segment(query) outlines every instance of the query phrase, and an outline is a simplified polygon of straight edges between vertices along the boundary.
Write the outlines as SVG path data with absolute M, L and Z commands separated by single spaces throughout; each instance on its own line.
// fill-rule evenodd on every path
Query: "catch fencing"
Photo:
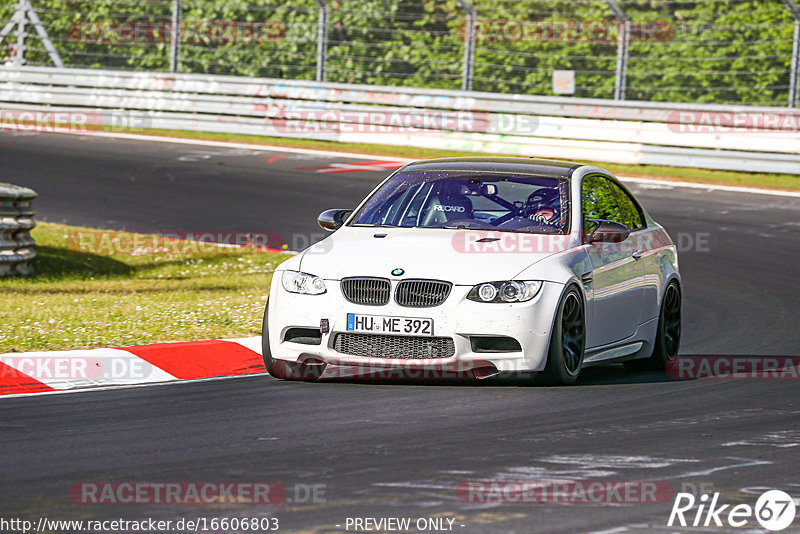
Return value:
M 487 0 L 263 0 L 256 3 L 213 0 L 8 0 L 0 6 L 0 61 L 16 66 L 43 66 L 232 75 L 372 85 L 472 90 L 497 93 L 672 102 L 718 103 L 797 107 L 800 60 L 800 12 L 794 0 Z

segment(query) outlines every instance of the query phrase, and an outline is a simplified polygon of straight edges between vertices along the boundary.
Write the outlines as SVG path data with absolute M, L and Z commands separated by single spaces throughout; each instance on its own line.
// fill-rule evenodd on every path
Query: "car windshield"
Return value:
M 562 179 L 502 173 L 451 171 L 410 171 L 395 174 L 375 193 L 353 218 L 351 226 L 446 228 L 462 228 L 535 233 L 566 233 L 569 213 L 568 182 Z

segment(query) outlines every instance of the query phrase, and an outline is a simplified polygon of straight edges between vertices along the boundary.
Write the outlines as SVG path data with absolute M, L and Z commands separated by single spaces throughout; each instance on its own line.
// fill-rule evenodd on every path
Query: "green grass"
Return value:
M 264 307 L 272 274 L 276 266 L 290 256 L 284 254 L 225 248 L 188 242 L 167 242 L 156 238 L 122 232 L 108 232 L 49 223 L 39 223 L 32 233 L 37 242 L 36 276 L 0 278 L 1 311 L 0 352 L 123 346 L 157 342 L 199 340 L 260 335 Z M 156 243 L 156 247 L 143 247 L 130 255 L 131 247 L 117 247 L 113 255 L 109 239 L 126 239 L 120 243 L 129 243 L 135 238 L 146 244 Z M 85 240 L 83 248 L 75 237 L 80 231 L 105 236 L 104 240 Z
M 494 154 L 460 151 L 352 143 L 341 143 L 337 142 L 249 135 L 170 130 L 125 129 L 129 133 L 185 138 L 224 141 L 296 148 L 303 148 L 366 154 L 380 156 L 419 159 L 489 155 Z M 609 170 L 616 175 L 713 184 L 788 190 L 800 190 L 800 175 L 759 173 L 713 170 L 693 168 L 644 165 L 632 165 L 582 161 Z

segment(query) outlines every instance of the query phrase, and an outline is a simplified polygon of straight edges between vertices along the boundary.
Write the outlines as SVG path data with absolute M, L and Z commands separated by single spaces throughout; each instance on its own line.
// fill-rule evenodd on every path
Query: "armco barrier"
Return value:
M 7 128 L 25 111 L 57 110 L 90 113 L 88 122 L 109 128 L 124 127 L 175 129 L 302 138 L 348 142 L 382 144 L 621 163 L 684 166 L 719 169 L 800 174 L 800 111 L 777 108 L 603 100 L 343 84 L 226 76 L 26 67 L 0 68 L 0 108 L 13 119 L 0 117 L 0 126 Z
M 30 189 L 7 183 L 0 183 L 0 276 L 6 276 L 16 274 L 30 274 L 34 271 L 33 260 L 36 255 L 34 247 L 35 242 L 29 231 L 35 226 L 34 215 L 31 204 L 33 199 L 37 197 L 37 193 Z

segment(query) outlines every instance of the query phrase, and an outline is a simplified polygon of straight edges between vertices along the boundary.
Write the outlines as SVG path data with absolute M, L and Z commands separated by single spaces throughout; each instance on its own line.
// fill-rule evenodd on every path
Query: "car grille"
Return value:
M 349 301 L 358 304 L 376 306 L 386 305 L 389 301 L 391 292 L 389 279 L 381 278 L 355 277 L 342 279 L 341 284 L 342 292 L 345 298 Z
M 358 356 L 381 358 L 415 359 L 436 358 L 446 358 L 455 355 L 454 339 L 446 337 L 420 337 L 374 334 L 360 334 L 340 333 L 335 336 L 334 343 L 334 349 L 340 353 Z
M 395 300 L 400 306 L 421 308 L 438 306 L 446 300 L 452 288 L 452 284 L 448 282 L 433 280 L 405 280 L 398 283 L 395 293 Z

